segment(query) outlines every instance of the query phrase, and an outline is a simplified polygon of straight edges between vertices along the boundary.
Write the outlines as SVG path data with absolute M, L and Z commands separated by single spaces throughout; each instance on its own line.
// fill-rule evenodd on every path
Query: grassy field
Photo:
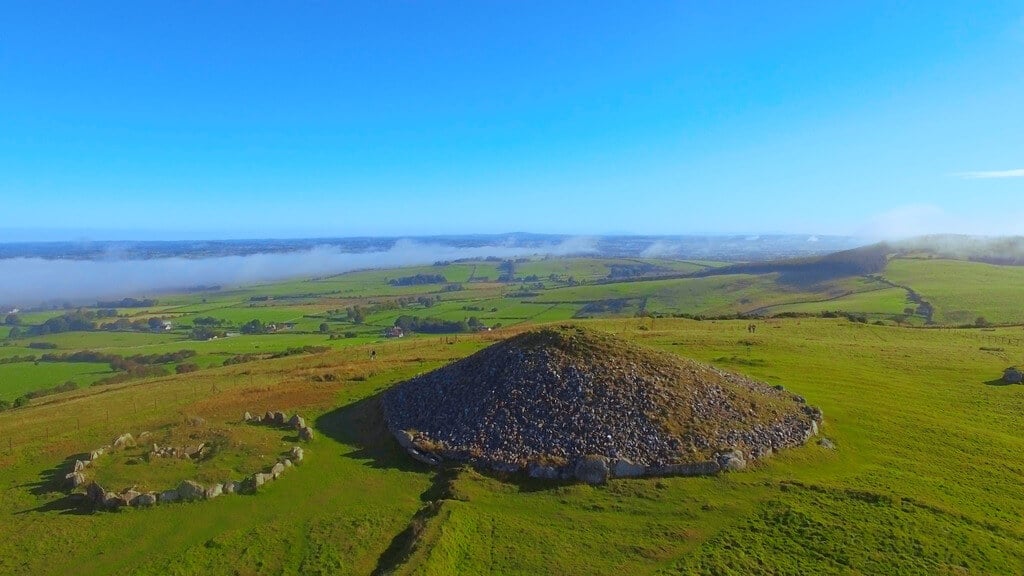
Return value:
M 1000 266 L 982 263 L 950 260 L 931 260 L 893 259 L 883 274 L 891 282 L 910 286 L 936 308 L 935 321 L 947 324 L 971 324 L 980 316 L 993 323 L 1024 323 L 1024 293 L 1021 288 L 1024 284 L 1024 267 Z
M 1012 574 L 1024 572 L 1024 387 L 998 384 L 1003 367 L 1024 364 L 1024 333 L 1019 326 L 991 329 L 915 328 L 815 318 L 763 319 L 751 335 L 750 322 L 631 317 L 644 299 L 647 310 L 733 311 L 767 307 L 770 312 L 851 311 L 883 319 L 906 308 L 906 291 L 863 278 L 847 278 L 812 288 L 780 286 L 772 276 L 724 276 L 569 286 L 551 281 L 533 297 L 511 296 L 521 285 L 470 284 L 428 308 L 418 305 L 372 313 L 362 325 L 331 319 L 333 332 L 355 331 L 358 337 L 332 339 L 314 329 L 321 320 L 312 319 L 290 332 L 193 341 L 181 325 L 166 333 L 76 332 L 5 341 L 0 357 L 91 349 L 124 356 L 194 350 L 200 371 L 88 388 L 87 383 L 112 374 L 108 364 L 30 363 L 0 364 L 0 400 L 73 379 L 85 388 L 32 400 L 29 406 L 0 413 L 0 511 L 6 530 L 0 542 L 0 573 L 153 574 L 231 573 L 240 574 L 451 574 L 455 573 L 674 574 Z M 379 393 L 392 384 L 466 355 L 508 335 L 542 322 L 576 322 L 786 387 L 825 411 L 822 434 L 835 442 L 835 451 L 815 445 L 788 451 L 748 471 L 715 477 L 617 480 L 601 487 L 532 481 L 457 468 L 435 471 L 411 461 L 385 432 L 378 411 Z M 255 495 L 113 513 L 88 511 L 58 485 L 73 459 L 125 432 L 150 431 L 159 443 L 215 442 L 221 450 L 204 465 L 136 462 L 134 451 L 101 463 L 94 473 L 109 488 L 166 486 L 189 476 L 208 481 L 236 478 L 268 464 L 295 442 L 294 436 L 243 425 L 240 415 L 271 409 L 302 413 L 318 432 L 303 464 Z M 162 298 L 158 310 L 130 310 L 132 314 L 176 315 L 183 326 L 196 316 L 231 310 L 232 322 L 295 316 L 435 291 L 437 286 L 389 288 L 385 279 L 409 272 L 390 270 Z M 1015 318 L 1012 282 L 1017 270 L 965 263 L 896 260 L 885 273 L 887 280 L 912 287 L 935 306 L 938 320 L 961 308 L 997 321 Z M 472 316 L 506 327 L 492 332 L 385 340 L 379 333 L 401 313 L 457 320 Z M 595 279 L 606 277 L 610 260 L 551 260 L 523 263 L 518 270 Z M 587 303 L 620 298 L 639 302 L 603 319 L 571 320 Z M 236 354 L 267 354 L 306 345 L 326 346 L 328 351 L 221 366 Z M 981 277 L 969 295 L 957 297 L 962 270 L 979 267 Z M 496 263 L 459 264 L 457 274 L 497 274 Z M 29 341 L 56 344 L 57 350 L 27 349 Z M 249 308 L 252 295 L 276 295 Z

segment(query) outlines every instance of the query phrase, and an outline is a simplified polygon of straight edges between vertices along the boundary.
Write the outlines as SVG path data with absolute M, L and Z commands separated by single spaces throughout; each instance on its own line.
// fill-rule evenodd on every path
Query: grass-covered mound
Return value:
M 728 464 L 723 454 L 735 455 L 741 460 L 763 457 L 775 450 L 804 443 L 814 432 L 821 412 L 805 404 L 803 399 L 779 389 L 684 358 L 640 346 L 601 332 L 566 326 L 526 332 L 489 347 L 462 360 L 395 386 L 384 396 L 383 407 L 388 426 L 410 453 L 428 461 L 435 458 L 470 461 L 503 470 L 527 469 L 545 477 L 565 476 L 587 458 L 604 458 L 613 475 L 638 475 L 668 473 L 708 473 Z M 707 465 L 699 468 L 677 468 L 689 464 Z

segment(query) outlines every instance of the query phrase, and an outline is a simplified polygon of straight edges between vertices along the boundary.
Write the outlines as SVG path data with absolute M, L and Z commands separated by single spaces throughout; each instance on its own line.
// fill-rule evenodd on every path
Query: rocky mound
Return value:
M 821 412 L 805 404 L 803 399 L 780 389 L 674 355 L 642 347 L 604 333 L 564 326 L 527 332 L 494 345 L 447 366 L 395 386 L 383 396 L 384 417 L 391 432 L 414 457 L 433 464 L 445 459 L 466 461 L 504 471 L 528 470 L 532 476 L 554 478 L 575 476 L 588 481 L 603 481 L 603 477 L 666 474 L 704 474 L 744 467 L 747 460 L 761 458 L 780 448 L 802 444 L 816 432 Z

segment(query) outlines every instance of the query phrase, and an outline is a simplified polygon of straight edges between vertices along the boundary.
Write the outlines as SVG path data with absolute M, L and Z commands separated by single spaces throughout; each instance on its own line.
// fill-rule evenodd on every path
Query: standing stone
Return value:
M 105 499 L 106 491 L 97 483 L 93 482 L 86 487 L 86 496 L 95 504 L 102 504 Z
M 295 430 L 299 430 L 306 426 L 305 419 L 295 413 L 288 422 L 288 425 Z
M 73 489 L 78 487 L 85 483 L 85 479 L 84 475 L 80 472 L 73 472 L 66 475 L 67 484 Z
M 95 460 L 100 457 L 103 453 L 103 449 L 97 449 L 90 452 L 90 460 Z
M 122 449 L 135 447 L 136 445 L 135 439 L 133 437 L 130 433 L 125 433 L 114 440 L 112 444 L 115 449 Z
M 76 460 L 74 465 L 73 472 L 78 472 L 82 471 L 86 467 L 86 463 L 81 460 Z
M 599 455 L 588 455 L 577 462 L 574 470 L 574 474 L 577 479 L 593 485 L 606 483 L 610 472 L 607 458 Z
M 191 480 L 186 480 L 181 483 L 178 488 L 178 495 L 181 500 L 186 501 L 200 500 L 204 498 L 205 494 L 205 488 L 200 484 Z
M 285 425 L 287 422 L 287 418 L 286 414 L 280 411 L 278 411 L 273 414 L 273 423 L 277 425 Z
M 272 477 L 276 480 L 284 471 L 285 467 L 283 463 L 277 462 L 271 469 L 270 473 Z
M 125 505 L 124 499 L 120 495 L 110 492 L 104 493 L 103 506 L 104 507 L 111 510 L 116 510 Z
M 236 493 L 238 485 L 235 481 L 229 481 L 223 484 L 224 487 L 223 490 L 225 494 L 232 494 Z
M 643 465 L 635 464 L 627 459 L 620 458 L 613 461 L 611 468 L 611 474 L 616 477 L 624 478 L 635 477 L 639 477 L 644 475 L 646 471 L 646 467 Z
M 169 490 L 162 492 L 159 496 L 159 502 L 166 503 L 175 502 L 180 500 L 179 492 L 176 490 Z
M 304 450 L 298 446 L 294 446 L 291 450 L 291 455 L 292 459 L 296 462 L 302 462 L 304 455 Z
M 132 489 L 128 489 L 123 492 L 120 496 L 126 505 L 130 505 L 133 501 L 141 495 L 139 492 Z
M 287 458 L 281 461 L 285 468 L 289 468 L 293 466 L 293 464 L 291 460 Z
M 1004 370 L 1002 379 L 1005 383 L 1012 384 L 1019 384 L 1024 382 L 1024 372 L 1015 367 L 1010 367 Z
M 251 413 L 247 411 L 244 413 L 243 420 L 247 422 L 248 422 L 253 419 L 251 414 L 249 414 Z
M 313 431 L 310 427 L 306 426 L 299 430 L 299 438 L 304 441 L 308 442 L 312 441 L 314 436 Z
M 205 490 L 205 498 L 208 500 L 218 497 L 223 494 L 223 485 L 218 483 Z

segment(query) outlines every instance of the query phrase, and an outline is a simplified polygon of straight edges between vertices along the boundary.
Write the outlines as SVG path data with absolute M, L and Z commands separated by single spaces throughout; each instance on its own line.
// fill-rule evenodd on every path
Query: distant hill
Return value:
M 879 243 L 863 247 L 836 252 L 820 256 L 786 259 L 767 262 L 755 262 L 738 264 L 704 270 L 693 275 L 698 277 L 737 274 L 761 274 L 776 273 L 780 274 L 779 281 L 783 283 L 806 286 L 844 277 L 865 275 L 878 273 L 885 269 L 889 256 L 893 249 L 889 244 Z

